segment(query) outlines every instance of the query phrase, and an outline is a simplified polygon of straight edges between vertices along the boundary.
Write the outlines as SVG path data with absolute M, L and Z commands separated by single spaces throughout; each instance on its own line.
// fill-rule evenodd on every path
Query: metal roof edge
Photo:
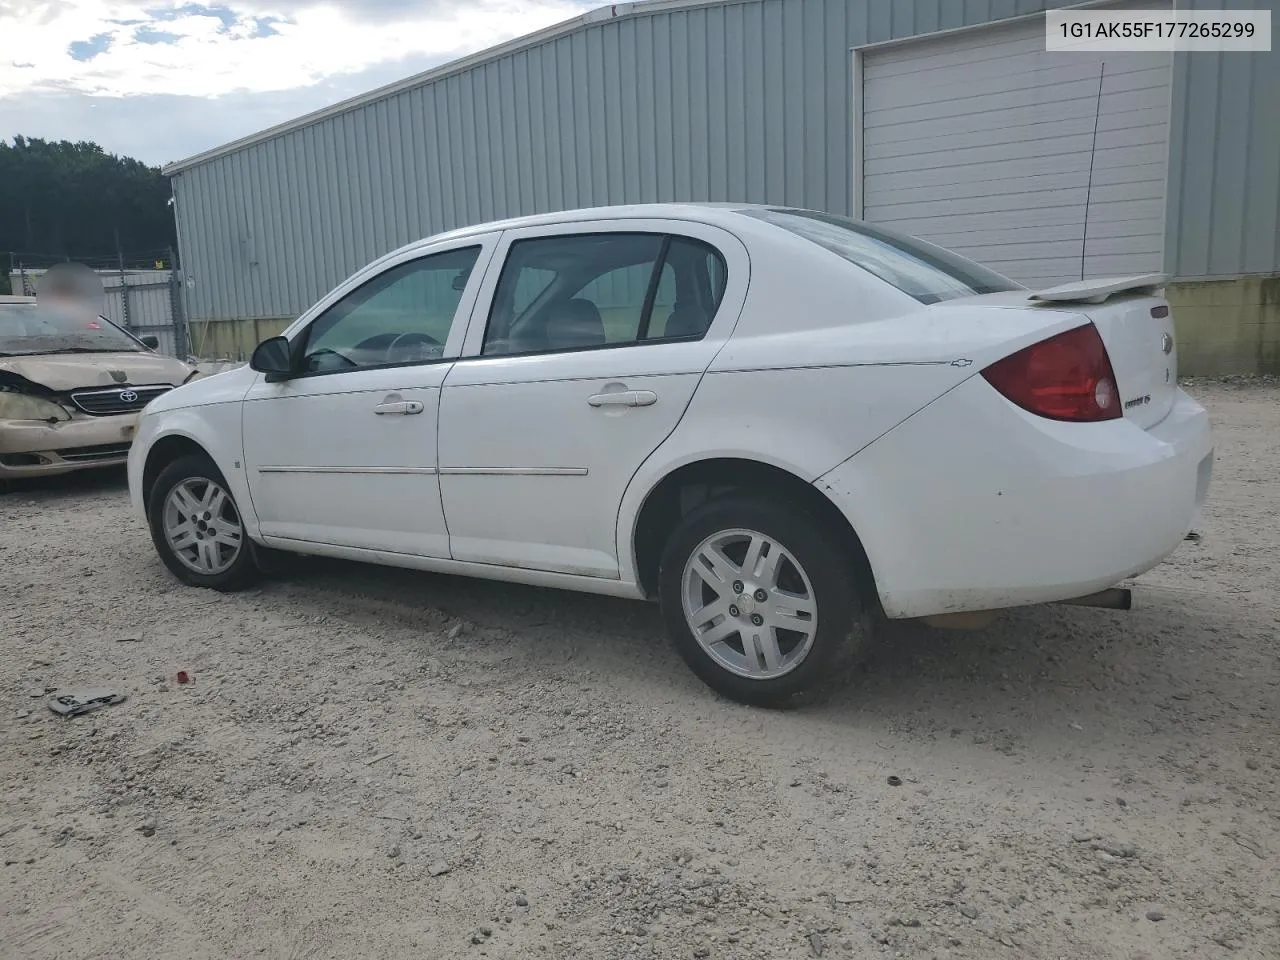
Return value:
M 463 57 L 240 138 L 161 167 L 162 174 L 169 177 L 197 166 L 364 106 L 434 82 L 525 49 L 534 47 L 593 25 L 676 9 L 726 5 L 747 0 L 636 0 L 595 8 L 575 17 Z

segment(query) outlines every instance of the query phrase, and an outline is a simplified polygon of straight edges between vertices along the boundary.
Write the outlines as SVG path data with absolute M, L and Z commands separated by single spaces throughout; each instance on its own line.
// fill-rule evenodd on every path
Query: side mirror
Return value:
M 160 344 L 158 336 L 153 335 L 147 335 L 139 338 L 141 343 L 146 347 L 153 350 L 158 349 Z
M 291 346 L 289 340 L 281 335 L 263 341 L 255 348 L 250 361 L 250 367 L 255 371 L 266 374 L 269 382 L 287 379 L 293 374 L 293 368 Z

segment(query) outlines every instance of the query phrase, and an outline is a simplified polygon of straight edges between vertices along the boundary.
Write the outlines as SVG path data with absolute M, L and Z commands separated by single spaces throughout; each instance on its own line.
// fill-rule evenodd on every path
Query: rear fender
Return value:
M 635 524 L 648 494 L 673 470 L 701 459 L 732 458 L 755 460 L 781 469 L 812 483 L 974 375 L 987 364 L 1036 341 L 1087 321 L 1078 314 L 1024 307 L 1017 309 L 958 301 L 921 308 L 890 319 L 819 330 L 733 338 L 714 359 L 675 430 L 638 468 L 619 506 L 616 543 L 622 578 L 636 579 Z
M 674 470 L 697 461 L 725 458 L 750 460 L 776 467 L 810 483 L 966 377 L 969 369 L 940 363 L 902 366 L 876 365 L 835 366 L 707 373 L 675 431 L 638 467 L 619 505 L 617 547 L 622 579 L 636 578 L 634 547 L 637 517 L 649 493 Z

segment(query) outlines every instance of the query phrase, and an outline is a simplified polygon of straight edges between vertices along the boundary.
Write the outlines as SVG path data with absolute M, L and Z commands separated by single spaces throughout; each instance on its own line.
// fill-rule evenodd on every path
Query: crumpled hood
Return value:
M 0 357 L 0 371 L 8 371 L 56 392 L 89 387 L 108 387 L 126 384 L 135 386 L 153 384 L 168 384 L 176 386 L 184 382 L 194 369 L 180 360 L 149 353 L 122 352 L 118 353 L 68 354 Z

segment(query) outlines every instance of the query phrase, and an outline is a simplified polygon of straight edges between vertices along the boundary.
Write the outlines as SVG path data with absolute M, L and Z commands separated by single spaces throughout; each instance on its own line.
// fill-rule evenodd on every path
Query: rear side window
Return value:
M 518 240 L 512 243 L 496 289 L 482 349 L 483 355 L 510 355 L 630 346 L 657 341 L 702 339 L 718 310 L 725 289 L 726 267 L 721 255 L 711 246 L 693 238 L 655 233 L 600 232 Z
M 745 215 L 767 222 L 813 242 L 881 279 L 923 303 L 930 304 L 961 297 L 1024 289 L 1019 284 L 974 262 L 941 248 L 890 230 L 842 217 L 804 210 L 765 208 L 739 211 Z

